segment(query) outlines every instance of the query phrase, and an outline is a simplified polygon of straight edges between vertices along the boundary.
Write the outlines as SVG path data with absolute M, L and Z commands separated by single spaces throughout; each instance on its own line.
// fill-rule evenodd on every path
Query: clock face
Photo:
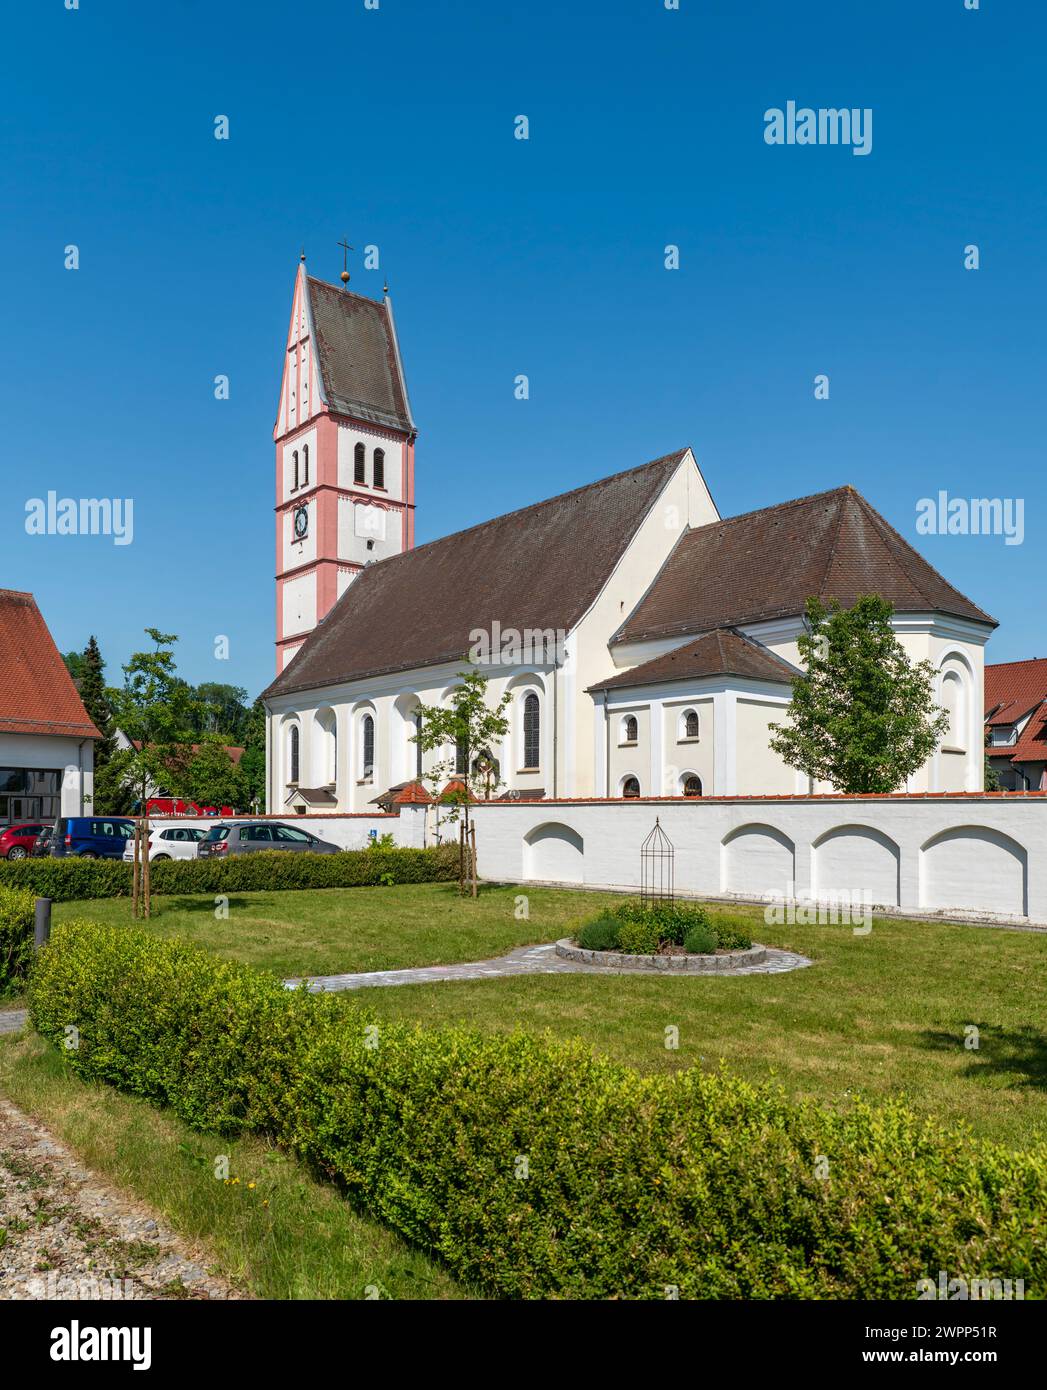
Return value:
M 293 520 L 294 533 L 296 538 L 301 538 L 306 535 L 308 527 L 308 510 L 304 507 L 300 507 L 295 510 Z

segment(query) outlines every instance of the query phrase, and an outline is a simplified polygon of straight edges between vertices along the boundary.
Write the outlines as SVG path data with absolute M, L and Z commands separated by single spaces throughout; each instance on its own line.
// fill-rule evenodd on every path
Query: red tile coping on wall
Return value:
M 1047 791 L 965 792 L 844 794 L 834 793 L 734 795 L 693 797 L 677 796 L 626 798 L 619 797 L 547 798 L 537 802 L 502 800 L 481 801 L 474 803 L 477 807 L 563 805 L 700 804 L 711 802 L 794 802 L 807 803 L 819 801 L 904 801 L 1007 800 L 1047 798 Z

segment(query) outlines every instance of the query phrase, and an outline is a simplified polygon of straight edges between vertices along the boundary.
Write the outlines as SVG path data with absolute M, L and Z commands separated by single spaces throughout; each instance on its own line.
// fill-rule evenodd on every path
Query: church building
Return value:
M 499 795 L 530 798 L 799 794 L 826 790 L 785 764 L 769 745 L 769 728 L 785 719 L 808 596 L 849 604 L 875 592 L 893 603 L 898 638 L 913 661 L 930 660 L 950 725 L 941 745 L 906 787 L 910 792 L 980 790 L 983 785 L 983 650 L 996 622 L 947 581 L 850 486 L 723 519 L 689 447 L 424 545 L 414 546 L 414 426 L 388 294 L 381 303 L 311 278 L 302 265 L 296 281 L 277 423 L 277 677 L 266 691 L 268 812 L 368 811 L 456 752 L 421 756 L 416 739 L 420 706 L 446 703 L 470 661 L 488 676 L 493 705 L 508 691 L 509 732 L 490 754 L 499 771 Z

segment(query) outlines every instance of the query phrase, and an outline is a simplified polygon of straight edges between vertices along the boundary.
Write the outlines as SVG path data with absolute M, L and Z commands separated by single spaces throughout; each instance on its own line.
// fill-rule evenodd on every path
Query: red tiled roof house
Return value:
M 0 826 L 52 820 L 59 815 L 89 814 L 92 809 L 94 740 L 100 736 L 89 717 L 31 593 L 0 589 Z
M 1040 658 L 1007 663 L 987 664 L 985 668 L 985 752 L 1003 790 L 1047 790 L 1047 659 Z

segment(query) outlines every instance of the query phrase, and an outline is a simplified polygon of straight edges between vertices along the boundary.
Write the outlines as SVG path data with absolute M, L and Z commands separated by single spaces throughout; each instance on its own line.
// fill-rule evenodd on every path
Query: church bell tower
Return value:
M 341 288 L 307 274 L 304 253 L 296 275 L 274 436 L 276 455 L 276 670 L 282 672 L 307 637 L 351 585 L 363 566 L 414 547 L 414 442 L 416 438 L 388 289 L 380 302 L 348 290 L 349 270 L 343 268 Z

